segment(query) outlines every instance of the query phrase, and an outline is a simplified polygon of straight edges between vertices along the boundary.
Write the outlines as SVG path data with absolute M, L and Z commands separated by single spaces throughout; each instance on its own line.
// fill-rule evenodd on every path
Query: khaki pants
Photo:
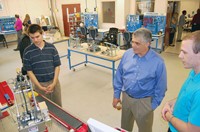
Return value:
M 35 91 L 39 93 L 40 94 L 41 94 L 49 99 L 58 105 L 62 107 L 61 96 L 61 91 L 60 82 L 58 81 L 52 93 L 48 94 L 45 94 L 45 92 L 41 90 L 37 87 L 34 85 L 33 86 Z M 45 87 L 52 83 L 54 81 L 52 80 L 53 81 L 44 82 L 40 82 L 41 85 Z
M 151 107 L 151 97 L 144 98 L 138 99 L 133 98 L 128 96 L 125 92 L 123 92 L 122 103 L 122 112 L 121 123 L 121 127 L 126 130 L 131 132 L 133 128 L 134 122 L 135 120 L 139 129 L 139 132 L 152 132 L 153 118 L 153 111 Z
M 182 40 L 182 38 L 183 26 L 178 26 L 178 31 L 177 40 Z

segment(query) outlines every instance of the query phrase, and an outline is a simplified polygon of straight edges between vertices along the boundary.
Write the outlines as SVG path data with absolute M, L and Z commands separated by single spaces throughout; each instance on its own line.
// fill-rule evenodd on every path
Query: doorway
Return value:
M 172 53 L 179 54 L 180 46 L 170 47 L 169 44 L 172 45 L 173 45 L 177 42 L 175 41 L 176 39 L 176 34 L 177 34 L 176 32 L 177 28 L 171 28 L 172 24 L 177 25 L 178 23 L 178 19 L 180 18 L 178 18 L 180 10 L 180 1 L 168 1 L 168 5 L 166 19 L 166 23 L 165 40 L 165 48 L 166 50 L 164 51 Z
M 167 15 L 166 18 L 166 26 L 165 41 L 165 46 L 168 46 L 169 45 L 170 33 L 170 25 L 172 21 L 172 17 L 176 14 L 179 13 L 180 7 L 180 2 L 174 1 L 168 1 Z M 178 19 L 179 18 L 176 18 L 177 20 L 176 20 L 178 24 Z
M 76 12 L 81 12 L 80 4 L 66 4 L 62 5 L 62 11 L 63 17 L 64 31 L 65 36 L 69 36 L 70 35 L 69 22 L 69 14 L 78 13 Z

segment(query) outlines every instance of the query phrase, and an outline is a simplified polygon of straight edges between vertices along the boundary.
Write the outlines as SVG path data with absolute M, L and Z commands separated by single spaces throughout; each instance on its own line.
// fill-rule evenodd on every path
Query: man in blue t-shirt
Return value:
M 181 51 L 179 55 L 179 57 L 183 63 L 185 69 L 192 69 L 188 77 L 184 83 L 177 98 L 166 103 L 163 109 L 162 110 L 162 115 L 163 119 L 169 122 L 169 128 L 168 132 L 200 132 L 200 115 L 199 117 L 200 109 L 200 31 L 196 31 L 184 37 L 182 43 L 181 47 Z
M 28 29 L 28 34 L 31 39 L 33 43 L 33 44 L 26 48 L 24 52 L 23 59 L 23 65 L 29 76 L 34 85 L 35 90 L 41 94 L 42 94 L 60 106 L 62 106 L 61 99 L 61 91 L 60 84 L 58 78 L 60 70 L 61 61 L 57 51 L 54 45 L 48 43 L 43 40 L 43 32 L 42 28 L 38 25 L 36 24 L 32 24 Z

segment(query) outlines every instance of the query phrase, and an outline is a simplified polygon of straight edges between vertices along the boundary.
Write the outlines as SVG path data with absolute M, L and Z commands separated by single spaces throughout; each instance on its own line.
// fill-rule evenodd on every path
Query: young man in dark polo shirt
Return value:
M 48 43 L 43 40 L 43 31 L 42 29 L 39 25 L 35 24 L 31 24 L 28 30 L 28 34 L 32 40 L 33 44 L 26 48 L 24 52 L 23 58 L 23 62 L 25 70 L 27 71 L 28 75 L 30 78 L 36 91 L 41 94 L 45 96 L 60 106 L 62 106 L 61 99 L 61 91 L 60 84 L 58 78 L 60 70 L 61 61 L 57 51 L 54 45 Z

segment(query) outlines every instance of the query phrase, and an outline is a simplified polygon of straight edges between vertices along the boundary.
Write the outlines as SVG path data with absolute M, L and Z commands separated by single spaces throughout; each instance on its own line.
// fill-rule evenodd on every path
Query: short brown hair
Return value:
M 192 46 L 193 44 L 193 52 L 196 54 L 200 52 L 200 31 L 196 31 L 194 32 L 193 32 L 190 34 L 184 37 L 183 40 L 192 40 L 193 41 Z
M 43 31 L 40 25 L 36 24 L 31 24 L 28 29 L 28 34 L 33 34 L 37 32 L 39 32 L 41 35 L 43 32 Z
M 17 14 L 15 14 L 15 18 L 19 18 L 19 15 Z

